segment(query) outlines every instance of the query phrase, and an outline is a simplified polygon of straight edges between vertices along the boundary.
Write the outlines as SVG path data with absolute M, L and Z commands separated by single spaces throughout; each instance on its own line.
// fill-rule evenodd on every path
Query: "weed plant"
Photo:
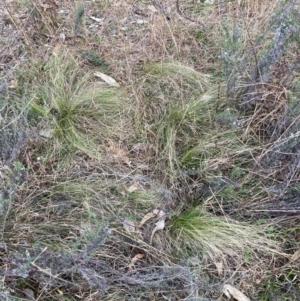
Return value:
M 142 82 L 143 92 L 149 101 L 142 109 L 149 115 L 144 117 L 144 122 L 151 125 L 151 129 L 156 137 L 156 150 L 159 155 L 157 163 L 168 166 L 166 171 L 171 177 L 176 175 L 176 172 L 181 166 L 179 155 L 182 150 L 194 144 L 205 128 L 211 124 L 214 113 L 214 96 L 212 91 L 208 92 L 209 82 L 208 77 L 196 71 L 192 68 L 175 62 L 169 63 L 161 63 L 146 65 L 145 69 L 146 75 Z M 149 87 L 151 87 L 151 91 L 148 92 Z M 153 104 L 153 97 L 155 101 Z
M 123 103 L 122 102 L 123 97 L 121 91 L 110 86 L 96 81 L 92 73 L 83 69 L 79 61 L 67 53 L 61 54 L 56 50 L 50 58 L 48 63 L 44 66 L 44 72 L 37 81 L 34 88 L 35 98 L 31 104 L 31 108 L 44 119 L 47 126 L 43 131 L 43 135 L 50 139 L 58 141 L 58 148 L 65 147 L 78 149 L 92 157 L 98 158 L 101 151 L 100 145 L 105 143 L 105 139 L 114 137 L 116 134 L 116 124 L 119 118 Z
M 224 218 L 216 216 L 204 210 L 205 209 L 198 206 L 187 210 L 177 216 L 172 217 L 169 224 L 170 231 L 177 243 L 181 243 L 185 245 L 189 245 L 191 249 L 200 250 L 204 256 L 208 256 L 213 259 L 225 254 L 234 254 L 240 256 L 247 253 L 252 253 L 259 250 L 264 251 L 269 251 L 276 250 L 276 246 L 275 242 L 266 238 L 263 234 L 262 228 L 252 225 L 240 224 L 228 218 Z
M 13 299 L 13 294 L 25 298 L 47 300 L 222 300 L 222 285 L 229 283 L 250 297 L 259 300 L 296 299 L 298 292 L 299 209 L 298 98 L 299 61 L 297 54 L 299 26 L 298 4 L 294 1 L 200 1 L 189 1 L 183 2 L 165 1 L 164 6 L 149 2 L 131 3 L 124 1 L 82 4 L 65 1 L 59 3 L 59 11 L 51 0 L 48 7 L 32 1 L 39 12 L 36 16 L 44 43 L 32 39 L 26 24 L 35 25 L 25 16 L 14 23 L 30 49 L 38 49 L 29 54 L 31 65 L 8 90 L 11 95 L 26 101 L 29 111 L 17 108 L 7 101 L 1 109 L 0 126 L 10 131 L 1 132 L 1 161 L 0 170 L 2 195 L 0 220 L 4 225 L 0 252 L 4 255 L 0 272 L 3 282 L 0 297 Z M 107 73 L 109 64 L 109 74 L 124 86 L 123 90 L 98 81 L 93 74 L 95 70 Z M 161 209 L 165 214 L 165 228 L 153 233 L 161 217 L 152 215 L 154 209 Z M 84 42 L 81 36 L 85 17 L 96 16 L 101 6 L 101 21 L 92 18 L 84 29 Z M 41 64 L 32 53 L 44 54 L 45 61 Z M 124 227 L 124 220 L 131 220 L 134 230 Z M 29 126 L 23 139 L 22 129 L 28 121 Z M 153 216 L 141 225 L 141 220 Z M 84 61 L 78 58 L 84 52 Z

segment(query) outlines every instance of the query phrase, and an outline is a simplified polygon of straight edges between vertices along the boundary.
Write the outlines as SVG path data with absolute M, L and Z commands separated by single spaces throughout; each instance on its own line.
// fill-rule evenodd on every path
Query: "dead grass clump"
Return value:
M 170 267 L 166 266 L 158 267 L 141 267 L 134 270 L 117 269 L 101 259 L 79 253 L 67 254 L 56 253 L 38 249 L 30 251 L 25 255 L 16 252 L 9 257 L 12 264 L 6 272 L 6 277 L 10 278 L 12 282 L 20 277 L 23 279 L 22 286 L 19 282 L 14 284 L 15 289 L 21 292 L 29 293 L 33 296 L 40 295 L 41 300 L 46 300 L 51 297 L 61 298 L 62 296 L 72 300 L 78 300 L 78 295 L 85 296 L 89 289 L 95 297 L 108 300 L 118 300 L 118 295 L 122 294 L 122 300 L 142 299 L 152 295 L 162 299 L 165 295 L 172 296 L 177 299 L 181 299 L 191 296 L 198 296 L 195 282 L 192 271 L 188 267 L 174 266 Z M 40 286 L 44 286 L 46 283 L 49 290 L 42 292 L 37 288 Z M 47 271 L 55 272 L 55 277 Z M 76 279 L 76 284 L 69 279 Z M 91 296 L 88 298 L 86 295 L 86 300 L 90 300 Z M 59 291 L 55 290 L 59 286 Z M 29 260 L 32 264 L 28 264 Z
M 122 219 L 130 215 L 136 214 L 135 218 L 140 219 L 139 211 L 135 212 L 130 200 L 133 196 L 128 193 L 128 199 L 124 198 L 125 189 L 120 192 L 122 184 L 127 185 L 129 178 L 106 171 L 88 173 L 84 170 L 78 178 L 78 168 L 72 171 L 57 174 L 50 178 L 49 174 L 37 177 L 33 175 L 27 179 L 27 184 L 33 182 L 31 187 L 23 186 L 18 188 L 17 194 L 17 202 L 13 202 L 7 221 L 4 234 L 5 241 L 10 240 L 5 259 L 12 264 L 1 276 L 11 280 L 7 282 L 8 287 L 13 286 L 16 290 L 24 289 L 17 294 L 21 296 L 24 290 L 35 296 L 39 295 L 42 301 L 62 294 L 67 297 L 92 292 L 98 296 L 107 298 L 127 288 L 127 295 L 123 298 L 139 298 L 141 288 L 145 297 L 151 293 L 159 297 L 163 295 L 172 295 L 182 299 L 191 294 L 197 294 L 194 286 L 195 279 L 189 268 L 173 265 L 170 261 L 167 254 L 157 250 L 145 242 L 139 234 L 125 232 L 122 225 Z M 26 252 L 19 248 L 16 252 L 11 250 L 11 244 L 17 244 L 20 239 L 31 243 L 26 246 Z M 137 254 L 139 260 L 132 261 Z M 139 204 L 136 194 L 135 204 Z M 22 279 L 22 286 L 17 282 Z M 152 192 L 152 198 L 157 196 Z M 60 291 L 55 290 L 59 285 Z M 50 290 L 43 290 L 46 286 Z
M 265 43 L 260 42 L 263 36 L 258 35 L 256 39 L 256 44 L 261 45 L 263 48 L 255 50 L 255 63 L 249 64 L 250 82 L 244 91 L 243 89 L 241 108 L 247 110 L 251 115 L 248 120 L 248 127 L 262 143 L 272 143 L 263 149 L 259 160 L 269 177 L 283 183 L 276 186 L 278 187 L 272 190 L 278 194 L 283 194 L 297 173 L 297 169 L 298 155 L 294 152 L 297 139 L 298 117 L 294 113 L 298 111 L 298 107 L 295 101 L 294 93 L 292 90 L 299 72 L 298 59 L 295 55 L 295 50 L 294 46 L 297 42 L 293 37 L 300 32 L 299 21 L 299 15 L 296 2 L 291 1 L 280 5 L 281 11 L 276 12 L 270 21 L 265 33 L 269 38 L 265 39 Z M 244 61 L 250 62 L 251 56 L 244 56 Z

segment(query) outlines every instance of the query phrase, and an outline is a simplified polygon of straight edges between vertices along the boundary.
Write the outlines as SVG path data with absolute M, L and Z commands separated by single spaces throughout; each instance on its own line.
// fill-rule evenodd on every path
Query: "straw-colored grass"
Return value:
M 186 1 L 103 1 L 30 1 L 0 3 L 0 23 L 2 31 L 0 61 L 0 156 L 0 217 L 3 240 L 0 247 L 5 259 L 2 263 L 0 297 L 7 300 L 16 298 L 46 300 L 219 300 L 224 282 L 229 283 L 244 293 L 252 300 L 295 299 L 298 293 L 299 281 L 299 213 L 299 154 L 298 56 L 299 16 L 297 2 L 280 0 Z M 111 87 L 93 75 L 97 70 L 114 78 L 122 88 Z M 154 227 L 163 223 L 153 213 L 154 208 L 164 212 L 165 228 L 153 233 Z M 133 229 L 124 226 L 124 220 L 129 221 Z

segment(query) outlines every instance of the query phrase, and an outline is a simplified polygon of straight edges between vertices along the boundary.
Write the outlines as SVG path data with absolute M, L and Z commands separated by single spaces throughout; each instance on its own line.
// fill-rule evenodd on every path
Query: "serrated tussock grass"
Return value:
M 172 217 L 169 223 L 169 229 L 172 236 L 179 244 L 189 245 L 191 248 L 196 249 L 205 256 L 208 256 L 213 259 L 223 254 L 234 254 L 242 257 L 246 252 L 253 255 L 256 252 L 274 252 L 279 249 L 275 241 L 267 237 L 266 232 L 268 228 L 261 226 L 257 226 L 244 223 L 239 223 L 228 217 L 220 217 L 208 212 L 200 206 L 188 209 L 180 214 Z
M 297 214 L 285 209 L 297 208 L 298 194 L 294 191 L 294 200 L 282 199 L 270 185 L 284 184 L 283 194 L 292 184 L 296 189 L 298 174 L 297 138 L 298 122 L 297 93 L 291 107 L 285 107 L 285 95 L 290 93 L 288 79 L 281 76 L 277 82 L 276 70 L 297 77 L 297 39 L 299 31 L 296 1 L 226 1 L 198 3 L 191 0 L 178 4 L 182 15 L 174 13 L 169 22 L 165 11 L 155 6 L 157 11 L 140 3 L 133 7 L 128 1 L 101 4 L 84 2 L 87 14 L 102 20 L 84 19 L 79 2 L 61 1 L 58 9 L 60 25 L 51 36 L 42 34 L 48 50 L 32 39 L 33 46 L 43 53 L 48 52 L 58 36 L 65 47 L 76 48 L 82 55 L 82 47 L 96 50 L 85 54 L 83 62 L 64 50 L 56 51 L 28 82 L 32 87 L 29 123 L 40 137 L 25 146 L 24 154 L 13 152 L 6 163 L 19 158 L 28 169 L 29 175 L 24 186 L 16 185 L 15 198 L 6 223 L 3 248 L 6 267 L 2 274 L 7 291 L 23 297 L 28 288 L 39 300 L 59 299 L 110 300 L 154 300 L 221 299 L 222 284 L 229 282 L 251 298 L 263 291 L 256 300 L 296 299 L 299 275 L 299 266 L 280 252 L 279 246 L 292 255 L 299 249 Z M 127 86 L 129 96 L 136 104 L 134 133 L 127 121 L 131 116 L 121 90 L 98 84 L 90 69 L 108 67 L 101 61 L 110 62 L 109 74 Z M 133 234 L 123 228 L 123 218 L 138 222 L 154 208 L 161 208 L 166 214 L 165 229 L 156 232 L 152 245 L 148 242 L 157 219 L 150 220 Z M 58 160 L 56 155 L 44 159 L 44 154 L 54 150 L 70 154 L 69 161 Z M 146 23 L 132 22 L 132 12 L 141 10 Z M 64 25 L 76 27 L 76 17 L 79 24 L 74 37 Z M 28 29 L 28 18 L 21 17 L 25 34 Z M 107 224 L 112 234 L 101 233 Z M 165 5 L 174 9 L 174 1 L 166 1 Z M 141 62 L 150 61 L 140 73 Z M 139 258 L 130 269 L 135 255 L 144 256 Z M 25 91 L 20 80 L 16 89 Z M 83 42 L 81 32 L 87 21 Z M 117 139 L 123 148 L 114 147 Z M 132 140 L 124 140 L 130 131 Z M 198 21 L 205 24 L 200 31 Z M 272 211 L 280 202 L 279 211 Z M 129 115 L 123 114 L 124 105 Z M 282 222 L 287 219 L 292 227 Z M 278 240 L 275 244 L 270 233 Z M 291 151 L 296 152 L 290 161 Z M 282 235 L 289 228 L 290 234 Z M 105 149 L 105 141 L 111 146 Z M 104 148 L 107 156 L 101 156 Z
M 120 120 L 120 113 L 124 104 L 122 101 L 124 97 L 121 90 L 100 82 L 93 76 L 92 72 L 84 69 L 81 62 L 70 53 L 66 52 L 58 53 L 58 51 L 53 53 L 46 65 L 45 65 L 43 74 L 39 74 L 34 86 L 35 99 L 31 104 L 32 109 L 44 119 L 48 127 L 43 130 L 48 132 L 48 138 L 57 140 L 59 147 L 66 146 L 80 150 L 92 157 L 98 158 L 101 151 L 101 145 L 105 144 L 105 139 L 116 137 L 118 120 Z
M 157 63 L 152 63 L 145 66 L 145 75 L 140 83 L 139 90 L 145 97 L 146 101 L 142 109 L 141 116 L 139 123 L 143 122 L 149 127 L 156 137 L 156 143 L 157 163 L 165 168 L 171 178 L 175 176 L 177 170 L 181 168 L 180 153 L 183 149 L 193 146 L 195 142 L 213 121 L 215 93 L 214 89 L 209 82 L 209 77 L 186 65 L 176 62 L 161 62 Z

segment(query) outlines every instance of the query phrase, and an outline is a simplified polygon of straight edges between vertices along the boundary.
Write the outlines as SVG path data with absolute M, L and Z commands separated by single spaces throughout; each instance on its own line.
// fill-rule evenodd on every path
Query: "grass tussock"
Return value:
M 196 207 L 187 210 L 171 219 L 169 225 L 171 234 L 178 243 L 188 244 L 191 248 L 199 250 L 205 254 L 204 256 L 208 256 L 213 259 L 222 255 L 227 254 L 243 256 L 247 253 L 253 253 L 261 251 L 266 252 L 271 252 L 277 250 L 276 242 L 266 237 L 266 234 L 263 234 L 263 227 L 238 223 L 229 218 L 218 217 L 204 210 L 204 208 Z
M 57 49 L 50 58 L 48 63 L 44 67 L 44 73 L 39 75 L 40 77 L 35 84 L 34 91 L 35 94 L 34 99 L 31 103 L 31 108 L 43 118 L 43 122 L 47 127 L 43 129 L 42 136 L 58 141 L 59 145 L 71 147 L 78 149 L 95 158 L 99 158 L 101 151 L 101 145 L 105 144 L 105 139 L 117 137 L 116 124 L 120 118 L 124 97 L 119 89 L 114 88 L 104 83 L 98 82 L 92 72 L 83 69 L 79 61 L 67 52 L 60 55 Z
M 225 283 L 233 286 L 253 300 L 297 300 L 299 293 L 299 112 L 299 6 L 296 1 L 170 1 L 144 1 L 133 4 L 129 1 L 84 2 L 64 1 L 32 1 L 6 3 L 0 13 L 0 24 L 3 31 L 0 58 L 0 209 L 1 235 L 0 252 L 3 256 L 0 272 L 3 282 L 0 287 L 0 299 L 76 300 L 224 300 L 222 290 Z M 122 88 L 104 83 L 94 75 L 96 71 L 105 73 L 117 81 Z
M 158 155 L 158 164 L 167 164 L 168 168 L 167 173 L 173 176 L 181 165 L 180 158 L 180 153 L 184 149 L 193 145 L 205 127 L 210 126 L 214 115 L 215 97 L 213 89 L 209 89 L 210 84 L 208 76 L 201 73 L 190 67 L 174 62 L 170 63 L 166 62 L 146 65 L 145 70 L 146 74 L 139 88 L 147 101 L 141 109 L 141 115 L 143 120 L 139 119 L 138 123 L 144 123 L 153 133 L 156 139 L 156 151 Z M 160 159 L 164 161 L 159 163 Z M 151 92 L 148 88 L 151 87 Z

